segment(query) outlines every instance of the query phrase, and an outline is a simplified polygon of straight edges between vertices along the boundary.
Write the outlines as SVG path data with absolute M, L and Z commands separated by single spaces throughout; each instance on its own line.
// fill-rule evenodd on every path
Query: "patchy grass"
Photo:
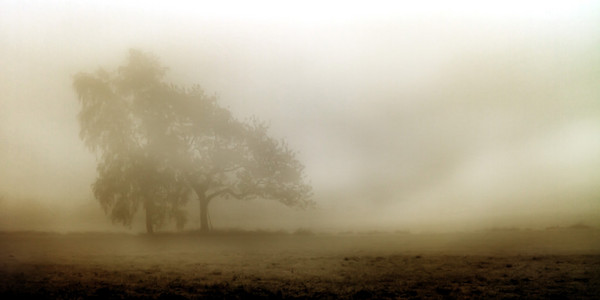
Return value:
M 215 234 L 211 235 L 167 234 L 154 236 L 115 234 L 0 234 L 0 298 L 7 299 L 28 297 L 57 299 L 76 298 L 121 299 L 126 298 L 180 299 L 213 298 L 239 299 L 254 298 L 276 299 L 287 298 L 374 299 L 518 298 L 537 299 L 560 298 L 593 299 L 600 295 L 600 249 L 598 232 L 593 230 L 516 232 L 510 231 L 439 235 L 386 234 L 366 235 L 270 234 Z

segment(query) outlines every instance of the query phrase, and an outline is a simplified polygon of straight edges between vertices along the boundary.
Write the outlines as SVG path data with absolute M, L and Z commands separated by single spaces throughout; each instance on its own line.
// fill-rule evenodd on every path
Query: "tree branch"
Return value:
M 242 199 L 245 197 L 251 195 L 248 193 L 237 193 L 230 188 L 229 187 L 218 191 L 216 191 L 206 197 L 208 201 L 209 200 L 210 202 L 211 199 L 224 194 L 228 194 L 231 196 L 232 196 L 237 199 Z
M 224 168 L 222 171 L 222 172 L 227 173 L 227 172 L 231 172 L 241 169 L 245 168 L 244 167 L 243 165 L 239 165 L 229 168 Z

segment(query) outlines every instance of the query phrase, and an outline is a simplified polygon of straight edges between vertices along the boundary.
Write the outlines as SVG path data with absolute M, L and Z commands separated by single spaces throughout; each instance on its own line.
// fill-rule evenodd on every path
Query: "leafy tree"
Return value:
M 101 70 L 93 74 L 81 73 L 75 76 L 74 86 L 82 106 L 79 114 L 80 136 L 90 149 L 98 154 L 99 161 L 97 167 L 98 177 L 93 186 L 94 194 L 113 221 L 129 225 L 139 206 L 142 205 L 146 214 L 146 228 L 149 233 L 162 224 L 167 217 L 176 218 L 181 225 L 184 221 L 184 216 L 179 208 L 186 202 L 189 189 L 178 175 L 177 171 L 169 165 L 169 145 L 173 139 L 168 130 L 175 118 L 169 109 L 172 89 L 161 81 L 165 71 L 154 58 L 137 51 L 131 51 L 126 65 L 111 73 Z
M 267 135 L 267 126 L 257 121 L 242 123 L 235 120 L 225 112 L 217 115 L 220 121 L 212 122 L 213 134 L 187 135 L 191 140 L 192 148 L 192 163 L 187 171 L 187 175 L 200 203 L 201 230 L 205 231 L 209 230 L 208 217 L 208 205 L 212 199 L 223 197 L 232 197 L 238 199 L 249 199 L 260 198 L 276 200 L 286 205 L 303 207 L 314 205 L 310 199 L 311 191 L 310 186 L 304 183 L 302 164 L 295 158 L 294 152 L 290 150 L 285 142 L 275 140 Z
M 215 97 L 207 97 L 199 86 L 183 88 L 164 82 L 166 68 L 162 67 L 156 58 L 136 50 L 131 50 L 126 64 L 113 72 L 100 70 L 93 74 L 81 73 L 75 76 L 74 86 L 82 106 L 79 116 L 81 130 L 80 135 L 89 149 L 98 155 L 97 178 L 93 186 L 94 194 L 113 221 L 129 225 L 141 204 L 145 211 L 147 232 L 151 232 L 167 220 L 174 219 L 180 229 L 187 219 L 183 208 L 192 192 L 200 202 L 201 230 L 208 231 L 208 205 L 211 200 L 220 197 L 234 197 L 240 199 L 249 199 L 260 197 L 279 201 L 287 205 L 304 207 L 313 203 L 310 199 L 310 186 L 305 183 L 302 172 L 303 166 L 284 142 L 275 140 L 267 135 L 267 126 L 255 120 L 242 122 L 234 118 L 228 110 L 219 106 Z

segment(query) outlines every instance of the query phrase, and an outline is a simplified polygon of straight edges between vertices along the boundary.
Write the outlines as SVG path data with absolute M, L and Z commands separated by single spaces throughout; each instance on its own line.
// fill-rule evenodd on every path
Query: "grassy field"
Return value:
M 92 233 L 79 234 L 29 233 L 0 233 L 0 299 L 27 297 L 61 299 L 91 298 L 106 299 L 137 298 L 181 299 L 194 298 L 218 298 L 236 299 L 259 298 L 400 299 L 511 298 L 544 299 L 553 298 L 600 299 L 600 231 L 591 229 L 557 229 L 543 231 L 503 230 L 468 233 L 440 234 L 377 233 L 365 234 L 301 234 L 234 232 L 205 235 L 190 234 L 159 234 L 154 236 Z

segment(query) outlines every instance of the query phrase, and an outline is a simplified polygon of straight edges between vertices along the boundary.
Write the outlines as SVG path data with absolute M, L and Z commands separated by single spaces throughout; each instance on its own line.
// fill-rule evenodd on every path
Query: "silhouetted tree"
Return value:
M 209 131 L 201 132 L 190 127 L 190 134 L 186 135 L 191 144 L 191 162 L 187 171 L 187 177 L 198 198 L 200 206 L 201 230 L 206 232 L 209 228 L 208 219 L 208 205 L 211 200 L 220 197 L 232 197 L 238 199 L 247 199 L 260 198 L 276 200 L 288 206 L 294 206 L 305 207 L 313 204 L 310 199 L 311 189 L 303 180 L 303 165 L 296 159 L 294 154 L 283 141 L 277 141 L 267 135 L 267 126 L 255 120 L 248 123 L 242 123 L 232 118 L 228 112 L 219 108 L 215 114 Z
M 129 225 L 140 204 L 146 212 L 146 226 L 149 233 L 168 219 L 176 219 L 179 228 L 185 223 L 186 215 L 182 208 L 193 190 L 200 203 L 201 230 L 208 231 L 208 203 L 216 197 L 234 197 L 240 199 L 250 199 L 258 197 L 277 200 L 289 206 L 306 206 L 312 204 L 310 198 L 310 186 L 304 183 L 301 164 L 283 141 L 274 140 L 267 135 L 267 126 L 257 121 L 241 122 L 232 117 L 231 113 L 218 105 L 215 97 L 206 96 L 200 87 L 182 88 L 164 82 L 165 68 L 161 66 L 156 58 L 135 50 L 131 50 L 126 65 L 111 73 L 101 70 L 93 74 L 81 73 L 75 76 L 74 86 L 82 106 L 79 116 L 81 129 L 80 136 L 88 147 L 98 155 L 98 176 L 93 186 L 94 194 L 113 221 Z

